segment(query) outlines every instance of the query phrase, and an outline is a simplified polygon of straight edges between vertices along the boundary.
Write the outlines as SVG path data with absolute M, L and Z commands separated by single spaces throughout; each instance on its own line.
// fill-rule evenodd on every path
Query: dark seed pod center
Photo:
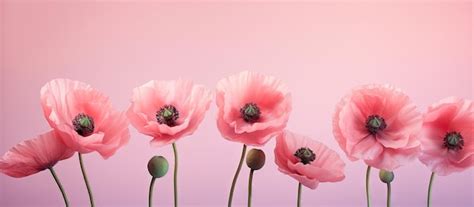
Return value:
M 462 149 L 464 145 L 464 140 L 460 133 L 458 132 L 453 131 L 447 133 L 444 138 L 444 147 L 448 148 L 450 150 L 459 151 L 457 150 L 462 150 Z
M 254 123 L 258 121 L 260 117 L 261 113 L 261 112 L 258 106 L 254 103 L 246 103 L 240 110 L 241 116 L 244 120 L 245 121 L 249 123 Z
M 366 125 L 365 126 L 369 132 L 369 133 L 374 134 L 375 134 L 380 131 L 384 130 L 387 126 L 387 125 L 385 122 L 384 118 L 378 115 L 371 115 L 367 118 L 366 123 Z
M 295 156 L 300 160 L 300 162 L 304 164 L 304 165 L 309 164 L 316 159 L 316 155 L 315 154 L 311 149 L 304 147 L 297 150 L 294 155 Z
M 165 124 L 171 127 L 174 126 L 176 126 L 177 123 L 175 122 L 177 121 L 179 117 L 179 113 L 177 109 L 172 105 L 164 105 L 156 114 L 156 118 L 158 123 L 163 124 Z
M 84 137 L 91 136 L 89 135 L 93 134 L 95 126 L 94 127 L 94 122 L 92 117 L 83 113 L 79 113 L 73 120 L 72 123 L 75 131 L 80 135 Z

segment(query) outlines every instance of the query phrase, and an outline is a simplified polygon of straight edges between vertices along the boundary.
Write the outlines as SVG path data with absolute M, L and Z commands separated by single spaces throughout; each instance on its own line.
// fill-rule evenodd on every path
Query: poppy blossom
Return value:
M 43 86 L 41 90 L 41 102 L 44 114 L 50 126 L 57 132 L 64 143 L 71 149 L 80 153 L 89 153 L 95 151 L 101 154 L 102 157 L 107 158 L 111 156 L 121 147 L 128 143 L 130 136 L 128 128 L 128 122 L 124 112 L 120 112 L 113 109 L 108 97 L 103 94 L 89 85 L 81 82 L 65 79 L 55 79 Z
M 430 106 L 424 116 L 423 129 L 423 135 L 421 138 L 421 150 L 420 161 L 430 168 L 430 170 L 439 175 L 448 175 L 454 172 L 460 172 L 474 166 L 474 106 L 473 101 L 452 97 L 442 100 Z
M 280 80 L 274 77 L 247 71 L 220 80 L 217 85 L 216 102 L 218 107 L 217 126 L 223 137 L 231 141 L 238 142 L 248 145 L 258 146 L 262 146 L 274 136 L 283 130 L 286 126 L 291 109 L 291 96 L 286 85 Z
M 1 172 L 9 176 L 19 178 L 28 176 L 53 167 L 58 161 L 70 158 L 75 152 L 65 146 L 54 131 L 49 131 L 35 138 L 23 141 L 13 147 L 0 158 L 0 172 Z
M 183 80 L 178 80 L 174 81 L 150 81 L 143 85 L 133 90 L 132 102 L 127 112 L 127 115 L 131 123 L 139 132 L 152 137 L 151 144 L 158 147 L 173 143 L 185 136 L 192 135 L 203 119 L 212 99 L 212 92 L 201 85 L 194 85 L 191 81 Z
M 422 124 L 422 118 L 420 113 L 416 111 L 416 106 L 410 101 L 409 97 L 398 89 L 388 85 L 366 85 L 355 89 L 348 95 L 344 97 L 338 105 L 333 118 L 333 132 L 337 141 L 350 160 L 354 161 L 360 159 L 364 160 L 367 165 L 381 169 L 391 171 L 412 160 L 418 156 L 420 143 L 419 140 Z
M 278 167 L 279 171 L 290 176 L 308 188 L 315 189 L 320 182 L 336 182 L 341 181 L 345 178 L 344 171 L 345 164 L 337 153 L 323 144 L 308 137 L 296 134 L 289 131 L 286 131 L 277 136 L 275 150 L 275 161 Z

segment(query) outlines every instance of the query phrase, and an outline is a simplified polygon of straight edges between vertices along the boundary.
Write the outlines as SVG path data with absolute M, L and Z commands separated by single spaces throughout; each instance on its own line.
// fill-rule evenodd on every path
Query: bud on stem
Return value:
M 256 149 L 252 149 L 247 153 L 246 162 L 247 166 L 251 169 L 254 170 L 258 170 L 262 168 L 264 166 L 265 162 L 265 154 L 262 150 Z
M 167 159 L 162 156 L 153 156 L 148 163 L 148 170 L 151 176 L 152 176 L 155 178 L 160 178 L 164 176 L 165 176 L 168 171 L 169 165 Z
M 379 173 L 379 177 L 382 182 L 387 183 L 391 183 L 394 179 L 394 173 L 392 171 L 380 170 Z

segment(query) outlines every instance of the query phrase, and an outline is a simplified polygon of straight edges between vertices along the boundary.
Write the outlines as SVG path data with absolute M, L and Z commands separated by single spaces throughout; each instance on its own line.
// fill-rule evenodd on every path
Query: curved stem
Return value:
M 390 207 L 391 205 L 391 184 L 389 183 L 387 183 L 387 207 Z
M 59 190 L 60 190 L 64 200 L 65 204 L 66 207 L 69 207 L 69 204 L 67 196 L 62 185 L 53 168 L 54 167 L 49 167 L 51 168 L 48 168 L 51 173 L 51 174 L 53 177 L 59 188 Z
M 178 164 L 178 154 L 177 150 L 176 143 L 174 143 L 172 144 L 174 155 L 174 162 L 175 160 L 174 167 L 174 207 L 177 207 L 178 205 L 178 197 L 177 182 Z
M 149 188 L 149 197 L 148 201 L 149 205 L 147 206 L 152 207 L 152 201 L 153 193 L 154 185 L 156 178 L 154 177 L 152 177 Z
M 91 207 L 93 207 L 95 206 L 94 203 L 92 192 L 87 176 L 83 162 L 82 155 L 81 153 L 78 153 L 79 159 L 81 170 L 83 177 L 88 193 L 90 201 L 90 203 Z
M 297 202 L 297 207 L 300 207 L 301 205 L 301 196 L 302 184 L 300 183 L 298 183 L 298 187 Z
M 367 207 L 370 207 L 370 197 L 369 186 L 370 176 L 371 166 L 367 166 L 366 175 L 366 184 L 365 182 L 366 188 L 366 195 Z
M 427 207 L 430 207 L 431 205 L 431 195 L 432 187 L 435 175 L 435 174 L 433 171 L 430 177 L 428 192 L 427 203 Z
M 231 207 L 232 205 L 233 195 L 236 183 L 244 160 L 247 146 L 244 143 L 242 150 L 242 152 L 239 164 L 234 176 L 231 187 L 228 200 L 228 207 Z
M 251 168 L 249 177 L 248 190 L 248 207 L 251 207 L 251 203 L 252 191 L 252 185 L 254 170 L 252 169 Z

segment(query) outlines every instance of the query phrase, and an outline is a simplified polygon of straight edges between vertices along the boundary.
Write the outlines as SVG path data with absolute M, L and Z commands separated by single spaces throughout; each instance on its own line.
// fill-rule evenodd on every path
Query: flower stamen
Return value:
M 245 122 L 250 123 L 254 123 L 258 121 L 260 117 L 261 113 L 261 112 L 258 106 L 254 103 L 246 103 L 240 110 L 241 116 L 244 120 Z
M 378 115 L 371 115 L 367 118 L 365 127 L 366 127 L 370 134 L 375 134 L 380 131 L 384 130 L 387 126 L 387 125 L 385 122 L 384 118 Z
M 296 157 L 300 160 L 300 162 L 304 164 L 304 165 L 309 164 L 316 159 L 316 155 L 315 154 L 310 148 L 304 147 L 297 150 L 294 155 Z
M 176 122 L 179 117 L 179 111 L 172 105 L 164 105 L 156 114 L 156 118 L 158 123 L 163 124 L 165 124 L 171 127 L 174 126 L 178 125 L 177 124 Z
M 73 120 L 72 123 L 75 131 L 80 135 L 84 137 L 91 136 L 89 135 L 93 134 L 95 127 L 94 122 L 92 117 L 88 115 L 83 113 L 79 113 Z
M 452 150 L 457 151 L 462 150 L 462 149 L 464 145 L 464 140 L 460 133 L 455 131 L 454 131 L 446 133 L 444 138 L 444 142 L 443 146 L 447 148 L 449 149 L 447 150 Z

